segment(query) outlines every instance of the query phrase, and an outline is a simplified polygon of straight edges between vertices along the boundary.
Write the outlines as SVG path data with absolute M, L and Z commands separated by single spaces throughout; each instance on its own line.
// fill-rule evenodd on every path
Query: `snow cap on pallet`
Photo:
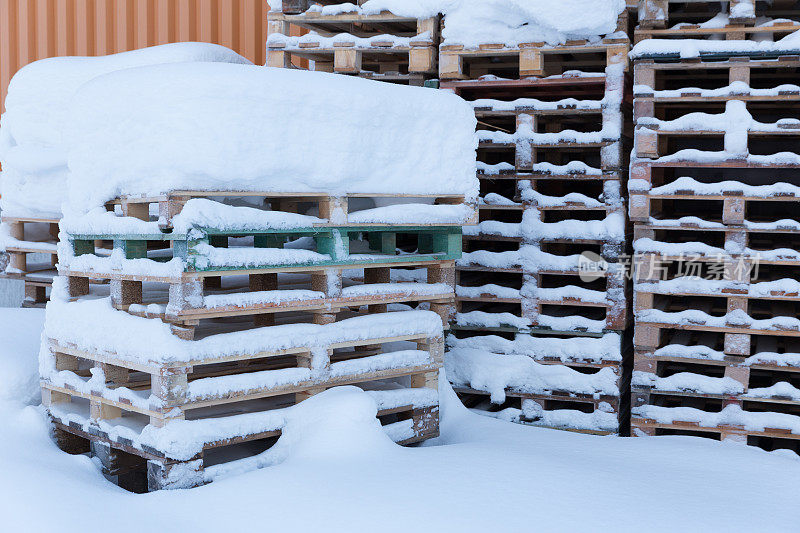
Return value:
M 542 42 L 552 45 L 564 44 L 567 40 L 580 39 L 598 40 L 601 36 L 615 32 L 619 15 L 626 9 L 625 0 L 563 0 L 556 2 L 549 0 L 460 0 L 448 2 L 443 9 L 445 20 L 442 45 L 460 44 L 472 49 L 487 43 L 502 43 L 508 46 L 515 46 L 521 43 Z M 405 0 L 394 0 L 399 3 Z
M 723 41 L 695 39 L 647 39 L 635 45 L 629 55 L 631 59 L 638 59 L 676 56 L 685 59 L 696 58 L 704 55 L 725 54 L 737 55 L 782 54 L 795 54 L 800 53 L 800 31 L 797 31 L 777 41 L 759 40 L 727 40 Z
M 99 57 L 55 57 L 36 61 L 20 69 L 10 82 L 0 129 L 0 160 L 3 170 L 2 199 L 0 206 L 7 215 L 57 215 L 67 192 L 67 155 L 62 132 L 67 121 L 70 100 L 81 85 L 97 76 L 122 69 L 154 64 L 191 61 L 206 62 L 250 63 L 247 59 L 222 46 L 206 43 L 175 43 Z
M 239 190 L 278 192 L 323 192 L 331 194 L 462 194 L 471 199 L 477 196 L 474 129 L 475 117 L 471 107 L 453 94 L 422 88 L 400 86 L 324 73 L 224 64 L 187 63 L 131 69 L 102 76 L 83 86 L 74 99 L 69 134 L 70 198 L 73 208 L 86 211 L 120 195 L 155 195 L 176 189 Z
M 461 44 L 469 48 L 488 43 L 503 43 L 511 47 L 524 42 L 546 42 L 552 45 L 562 44 L 571 39 L 594 39 L 615 32 L 619 15 L 625 10 L 626 4 L 625 0 L 561 0 L 557 2 L 550 0 L 369 0 L 360 7 L 347 3 L 311 8 L 326 16 L 356 11 L 368 15 L 389 11 L 397 16 L 427 18 L 443 13 L 445 22 L 443 36 L 443 45 Z

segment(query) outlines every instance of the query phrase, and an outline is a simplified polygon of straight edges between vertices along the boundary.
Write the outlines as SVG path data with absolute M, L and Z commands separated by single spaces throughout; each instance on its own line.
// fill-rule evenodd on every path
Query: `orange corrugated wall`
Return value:
M 220 44 L 230 48 L 259 65 L 265 64 L 268 8 L 267 0 L 0 0 L 0 110 L 4 109 L 5 98 L 9 81 L 15 72 L 32 61 L 53 56 L 76 55 L 105 55 L 160 44 L 182 41 L 202 41 Z

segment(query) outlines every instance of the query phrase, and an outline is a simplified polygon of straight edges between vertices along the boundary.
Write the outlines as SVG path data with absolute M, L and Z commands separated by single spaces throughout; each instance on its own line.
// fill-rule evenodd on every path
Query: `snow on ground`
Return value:
M 0 472 L 0 521 L 3 531 L 84 531 L 105 523 L 118 532 L 180 529 L 193 532 L 246 530 L 256 523 L 296 531 L 406 531 L 412 528 L 428 531 L 542 530 L 547 531 L 797 531 L 793 513 L 800 462 L 793 454 L 768 453 L 755 448 L 688 437 L 634 438 L 599 437 L 517 425 L 467 412 L 443 384 L 442 437 L 420 448 L 401 448 L 391 443 L 373 419 L 375 404 L 355 388 L 338 388 L 302 404 L 287 430 L 281 464 L 241 475 L 228 477 L 197 489 L 141 495 L 129 494 L 106 481 L 90 458 L 61 453 L 50 439 L 42 410 L 7 399 L 0 400 Z M 34 373 L 41 319 L 36 311 L 8 310 L 0 318 L 3 342 L 2 362 L 14 353 Z M 4 373 L 3 388 L 11 384 Z
M 44 323 L 45 313 L 43 309 L 24 309 L 0 308 L 0 402 L 13 400 L 25 402 L 38 401 L 39 396 L 38 357 L 40 338 Z

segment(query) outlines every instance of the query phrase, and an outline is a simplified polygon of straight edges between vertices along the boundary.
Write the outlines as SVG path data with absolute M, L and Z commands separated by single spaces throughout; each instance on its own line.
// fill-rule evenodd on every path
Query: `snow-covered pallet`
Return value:
M 672 219 L 704 213 L 705 220 L 726 224 L 743 225 L 746 221 L 753 222 L 767 222 L 767 218 L 777 220 L 797 211 L 797 204 L 800 199 L 800 187 L 787 183 L 777 183 L 753 186 L 731 180 L 720 183 L 702 183 L 687 176 L 663 185 L 631 191 L 630 198 L 630 220 L 637 222 L 648 222 L 651 218 L 657 220 Z
M 771 21 L 757 26 L 740 24 L 708 25 L 701 23 L 690 23 L 678 24 L 670 28 L 650 28 L 638 27 L 634 33 L 634 43 L 649 39 L 710 39 L 739 40 L 750 39 L 767 34 L 771 36 L 771 40 L 776 41 L 781 39 L 800 29 L 800 22 L 796 20 L 782 20 Z
M 268 65 L 274 67 L 291 67 L 293 57 L 303 58 L 313 62 L 313 70 L 342 73 L 417 85 L 422 85 L 425 79 L 436 76 L 440 22 L 439 17 L 420 19 L 397 16 L 389 12 L 372 15 L 366 15 L 355 11 L 326 16 L 317 11 L 295 14 L 269 13 Z M 312 30 L 308 34 L 298 37 L 290 36 L 294 27 Z
M 400 443 L 413 443 L 438 434 L 437 378 L 443 355 L 442 329 L 433 326 L 432 317 L 413 312 L 409 316 L 395 315 L 401 326 L 388 316 L 374 315 L 305 330 L 284 326 L 261 329 L 242 346 L 243 334 L 221 334 L 217 347 L 205 355 L 202 341 L 177 341 L 170 356 L 145 356 L 134 345 L 112 350 L 113 340 L 100 347 L 89 348 L 76 345 L 69 339 L 49 339 L 42 362 L 43 401 L 63 430 L 135 455 L 148 461 L 149 490 L 194 486 L 214 479 L 213 469 L 203 472 L 204 461 L 218 462 L 206 455 L 212 449 L 228 446 L 231 453 L 246 457 L 254 452 L 231 450 L 232 445 L 277 437 L 285 422 L 284 408 L 328 388 L 343 385 L 358 385 L 372 393 L 390 436 Z M 62 303 L 64 312 L 80 314 L 79 304 Z M 192 345 L 176 358 L 175 347 Z M 129 327 L 136 327 L 136 317 L 129 317 Z
M 287 14 L 299 14 L 304 13 L 310 9 L 311 7 L 316 5 L 321 6 L 341 4 L 341 0 L 282 0 L 281 8 L 281 12 Z M 351 4 L 359 5 L 363 4 L 366 0 L 356 0 Z M 276 12 L 272 12 L 269 14 L 273 14 Z
M 650 102 L 650 98 L 657 102 L 696 102 L 698 98 L 703 102 L 709 102 L 717 98 L 741 100 L 759 99 L 790 100 L 798 93 L 797 84 L 800 79 L 796 70 L 800 63 L 800 58 L 796 53 L 761 51 L 728 51 L 723 50 L 715 52 L 700 51 L 697 57 L 681 60 L 679 52 L 672 50 L 654 56 L 646 55 L 636 59 L 634 70 L 634 96 L 644 102 Z M 644 109 L 636 108 L 636 114 L 640 116 L 653 116 L 649 103 L 643 103 Z
M 798 227 L 794 221 L 786 220 L 766 224 L 762 227 L 732 226 L 716 225 L 693 219 L 683 221 L 653 221 L 649 224 L 637 224 L 634 228 L 634 251 L 643 254 L 658 254 L 669 258 L 682 257 L 697 257 L 699 261 L 708 260 L 721 262 L 728 256 L 751 258 L 762 263 L 783 263 L 796 264 L 800 247 L 798 240 Z
M 765 334 L 755 335 L 744 344 L 732 345 L 723 333 L 692 331 L 680 328 L 661 332 L 657 346 L 636 348 L 632 386 L 633 435 L 690 434 L 743 441 L 773 450 L 777 438 L 786 447 L 797 450 L 800 436 L 800 393 L 798 389 L 800 374 L 800 338 Z M 796 441 L 786 445 L 787 439 Z
M 460 330 L 518 331 L 545 330 L 584 332 L 597 332 L 605 330 L 625 330 L 629 323 L 628 302 L 630 295 L 626 279 L 613 274 L 601 274 L 587 282 L 575 271 L 538 270 L 534 273 L 521 274 L 522 283 L 521 288 L 504 284 L 501 272 L 496 274 L 489 285 L 482 285 L 486 280 L 486 273 L 476 268 L 465 267 L 458 272 L 456 324 Z
M 629 215 L 631 220 L 638 222 L 649 222 L 651 218 L 662 221 L 678 219 L 682 216 L 691 215 L 690 211 L 708 221 L 734 225 L 747 225 L 746 221 L 759 222 L 777 221 L 782 218 L 792 218 L 793 204 L 800 193 L 800 186 L 792 183 L 792 171 L 800 162 L 800 158 L 785 153 L 770 157 L 751 156 L 741 159 L 730 158 L 724 154 L 710 154 L 706 160 L 687 157 L 683 160 L 634 161 L 630 168 L 629 193 Z M 704 176 L 713 171 L 721 177 L 713 178 Z M 755 184 L 747 183 L 746 173 L 751 181 L 755 178 Z
M 646 29 L 665 28 L 670 25 L 669 31 L 685 31 L 684 38 L 694 38 L 704 30 L 708 31 L 725 26 L 753 26 L 758 22 L 757 17 L 768 17 L 783 18 L 796 14 L 795 0 L 778 0 L 771 2 L 762 2 L 754 0 L 732 0 L 728 1 L 708 0 L 693 0 L 689 2 L 677 0 L 640 0 L 637 32 Z
M 595 72 L 604 72 L 608 66 L 621 65 L 627 70 L 628 38 L 615 34 L 596 43 L 583 40 L 569 41 L 563 45 L 549 45 L 543 42 L 524 43 L 511 47 L 503 43 L 486 43 L 474 48 L 454 44 L 441 46 L 439 57 L 439 77 L 444 80 L 465 79 L 476 79 L 482 76 L 491 75 L 513 79 L 519 79 L 531 76 L 538 77 L 561 75 L 568 71 Z
M 153 213 L 157 213 L 159 227 L 164 230 L 172 228 L 173 218 L 180 214 L 187 202 L 193 199 L 225 199 L 237 205 L 262 206 L 270 206 L 271 210 L 287 213 L 305 213 L 310 210 L 316 212 L 319 220 L 309 219 L 309 225 L 315 227 L 329 226 L 405 224 L 412 225 L 447 225 L 458 226 L 471 223 L 477 216 L 474 205 L 466 202 L 464 195 L 362 194 L 332 195 L 325 193 L 299 193 L 267 191 L 195 190 L 177 190 L 155 197 L 124 196 L 107 203 L 106 208 L 112 212 L 119 208 L 116 214 L 148 221 Z M 380 202 L 391 198 L 391 203 L 381 208 L 367 209 L 363 207 L 370 202 Z M 432 207 L 428 204 L 451 207 Z
M 690 119 L 705 122 L 681 123 L 679 118 L 672 124 L 656 120 L 648 121 L 640 120 L 637 125 L 635 137 L 635 157 L 656 159 L 672 156 L 689 147 L 700 147 L 710 152 L 728 152 L 731 159 L 744 158 L 749 154 L 766 155 L 771 153 L 790 152 L 797 147 L 800 140 L 800 120 L 792 118 L 766 124 L 757 124 L 741 127 L 741 131 L 732 131 L 736 126 L 735 118 L 731 117 L 731 122 L 725 122 L 732 130 L 726 130 L 716 119 L 726 120 L 725 114 L 711 114 L 699 113 Z M 739 108 L 744 110 L 744 104 Z
M 366 38 L 382 35 L 409 38 L 427 34 L 434 43 L 439 41 L 439 17 L 420 19 L 395 15 L 388 11 L 377 14 L 364 14 L 357 11 L 344 11 L 332 15 L 324 14 L 318 9 L 297 14 L 270 12 L 268 16 L 269 34 L 290 35 L 292 25 L 316 32 L 321 35 L 329 36 L 346 34 L 361 38 Z
M 290 269 L 286 272 L 246 274 L 238 271 L 222 276 L 189 274 L 173 280 L 126 274 L 65 270 L 73 298 L 89 293 L 89 281 L 111 279 L 108 288 L 94 288 L 92 293 L 110 293 L 112 306 L 136 316 L 161 320 L 171 325 L 176 334 L 188 339 L 206 335 L 208 330 L 241 330 L 249 327 L 293 323 L 327 324 L 347 316 L 386 311 L 389 306 L 424 306 L 439 315 L 446 327 L 452 315 L 454 267 L 452 262 L 428 262 L 419 264 L 404 264 L 398 269 L 383 267 L 350 268 Z M 399 279 L 421 280 L 407 282 L 395 280 Z
M 464 230 L 465 255 L 459 263 L 458 301 L 461 311 L 453 326 L 462 331 L 570 331 L 579 334 L 625 329 L 628 318 L 624 277 L 599 272 L 589 280 L 582 280 L 578 255 L 591 251 L 607 262 L 615 263 L 624 252 L 625 210 L 621 195 L 623 144 L 622 108 L 625 80 L 622 68 L 610 68 L 605 74 L 579 75 L 574 73 L 546 79 L 500 80 L 490 77 L 477 80 L 445 82 L 441 86 L 471 101 L 479 122 L 479 177 L 481 181 L 480 216 L 479 225 Z
M 2 217 L 0 226 L 0 277 L 23 280 L 25 284 L 25 299 L 22 306 L 43 306 L 47 300 L 47 291 L 55 274 L 56 254 L 56 243 L 58 232 L 58 219 L 30 217 Z M 33 254 L 51 256 L 51 260 L 44 263 L 33 261 Z
M 456 391 L 466 406 L 486 415 L 525 424 L 597 434 L 616 433 L 626 435 L 628 430 L 631 353 L 629 341 L 619 334 L 609 333 L 600 338 L 566 338 L 518 335 L 511 340 L 489 335 L 464 338 L 448 337 L 447 371 Z
M 780 449 L 789 449 L 800 451 L 798 424 L 800 424 L 800 410 L 794 407 L 778 412 L 761 411 L 762 406 L 754 406 L 754 410 L 744 410 L 735 404 L 728 406 L 724 404 L 724 400 L 708 400 L 700 407 L 689 407 L 677 406 L 678 402 L 674 402 L 672 407 L 658 405 L 632 408 L 631 423 L 631 436 L 684 435 L 710 438 L 716 440 L 739 442 L 761 447 L 769 451 Z M 684 400 L 681 404 L 689 403 Z

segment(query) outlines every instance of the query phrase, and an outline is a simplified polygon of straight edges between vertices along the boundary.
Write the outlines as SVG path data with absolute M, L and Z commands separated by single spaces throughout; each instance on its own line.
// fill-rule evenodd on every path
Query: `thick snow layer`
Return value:
M 0 310 L 0 359 L 0 403 L 13 401 L 26 403 L 34 401 L 39 397 L 38 360 L 40 337 L 44 321 L 44 311 L 40 309 L 14 309 L 6 308 Z
M 776 54 L 796 54 L 800 49 L 800 31 L 797 31 L 777 41 L 733 40 L 667 39 L 646 39 L 635 45 L 629 55 L 633 59 L 671 55 L 677 55 L 685 59 L 699 57 L 704 54 L 725 53 L 746 55 L 763 53 Z
M 173 218 L 173 230 L 180 233 L 187 232 L 193 228 L 209 228 L 227 232 L 269 228 L 274 229 L 289 229 L 306 228 L 326 221 L 316 217 L 279 211 L 269 211 L 243 206 L 229 206 L 216 201 L 200 198 L 196 198 L 188 201 L 183 207 L 178 215 Z
M 463 194 L 472 199 L 477 197 L 474 130 L 476 122 L 471 107 L 454 94 L 424 88 L 401 86 L 325 73 L 224 64 L 186 63 L 130 69 L 102 76 L 84 85 L 74 99 L 69 130 L 70 202 L 78 210 L 89 210 L 122 193 L 152 195 L 175 189 L 254 190 L 292 192 L 403 194 Z
M 716 427 L 724 425 L 740 425 L 749 431 L 763 431 L 767 428 L 785 429 L 795 434 L 800 434 L 800 416 L 782 413 L 770 412 L 749 412 L 736 405 L 727 406 L 719 412 L 708 412 L 690 407 L 668 407 L 647 405 L 633 408 L 633 412 L 639 416 L 655 420 L 660 423 L 670 424 L 676 421 L 687 422 L 696 422 L 703 427 Z
M 633 371 L 632 385 L 652 387 L 656 390 L 665 391 L 693 392 L 706 394 L 729 395 L 741 394 L 745 388 L 743 384 L 729 377 L 718 378 L 687 372 L 680 372 L 667 377 L 659 377 L 652 373 Z
M 273 351 L 302 347 L 325 347 L 331 343 L 351 340 L 419 334 L 434 337 L 442 335 L 441 317 L 430 311 L 413 311 L 370 315 L 348 319 L 330 325 L 290 324 L 215 335 L 196 341 L 184 341 L 172 335 L 168 325 L 160 320 L 138 317 L 112 308 L 109 298 L 68 302 L 60 301 L 58 293 L 47 305 L 46 335 L 61 342 L 72 343 L 83 349 L 114 352 L 120 356 L 143 362 L 187 361 L 211 357 Z M 96 327 L 102 322 L 103 328 Z
M 235 476 L 220 477 L 208 486 L 186 491 L 166 491 L 142 496 L 126 493 L 104 479 L 93 460 L 60 452 L 50 438 L 45 417 L 38 408 L 0 405 L 0 423 L 6 428 L 0 443 L 1 493 L 0 506 L 6 530 L 13 531 L 72 533 L 85 530 L 89 514 L 96 523 L 114 523 L 116 532 L 124 533 L 177 527 L 199 533 L 223 530 L 245 530 L 260 521 L 287 530 L 368 531 L 379 525 L 387 532 L 408 531 L 408 521 L 386 520 L 401 508 L 414 510 L 414 520 L 431 530 L 475 532 L 493 530 L 530 530 L 531 526 L 553 531 L 611 530 L 629 532 L 640 530 L 644 522 L 655 533 L 689 530 L 741 532 L 758 530 L 788 532 L 797 528 L 793 510 L 800 460 L 784 453 L 769 453 L 751 447 L 690 437 L 625 438 L 603 437 L 522 426 L 473 414 L 462 407 L 443 381 L 441 437 L 423 447 L 406 449 L 392 445 L 375 424 L 371 405 L 356 391 L 312 398 L 287 434 L 286 445 L 267 468 Z M 41 510 L 42 485 L 57 491 L 60 497 L 48 499 L 48 513 Z M 531 505 L 531 480 L 546 480 L 547 489 L 536 492 L 536 505 Z M 575 486 L 595 496 L 575 507 Z M 118 520 L 121 507 L 137 520 Z M 729 487 L 751 487 L 755 490 L 731 491 Z M 503 496 L 487 500 L 487 493 Z
M 93 57 L 56 57 L 36 61 L 20 69 L 10 81 L 0 131 L 0 162 L 3 168 L 1 207 L 7 215 L 50 216 L 57 215 L 66 196 L 68 174 L 64 132 L 69 113 L 71 99 L 80 86 L 93 78 L 113 71 L 153 64 L 187 62 L 220 62 L 249 64 L 248 60 L 222 46 L 205 43 L 174 43 L 107 56 Z
M 490 393 L 492 403 L 502 404 L 505 400 L 507 389 L 533 394 L 549 394 L 556 392 L 590 395 L 598 394 L 616 396 L 620 393 L 617 383 L 617 377 L 612 368 L 606 367 L 593 374 L 585 374 L 561 365 L 539 364 L 527 355 L 505 354 L 498 354 L 476 349 L 460 348 L 447 352 L 445 359 L 445 368 L 450 381 L 457 386 L 465 386 Z
M 536 337 L 526 334 L 517 335 L 512 341 L 495 335 L 477 336 L 460 339 L 453 336 L 448 336 L 447 343 L 452 350 L 464 349 L 475 349 L 500 354 L 509 354 L 524 355 L 537 360 L 548 358 L 556 358 L 563 362 L 588 361 L 596 362 L 611 361 L 621 361 L 621 339 L 618 333 L 605 333 L 602 338 L 580 337 L 565 339 L 549 337 Z
M 348 217 L 348 222 L 356 224 L 462 224 L 468 221 L 474 212 L 472 208 L 464 204 L 454 205 L 430 205 L 418 203 L 389 205 L 352 212 Z

